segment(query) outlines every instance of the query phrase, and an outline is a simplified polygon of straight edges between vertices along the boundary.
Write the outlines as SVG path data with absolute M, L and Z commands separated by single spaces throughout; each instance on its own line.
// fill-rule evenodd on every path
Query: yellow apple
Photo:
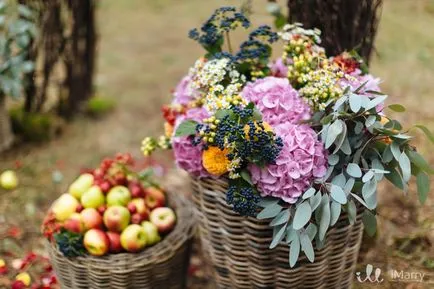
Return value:
M 52 207 L 52 212 L 54 213 L 56 220 L 63 222 L 64 221 L 68 219 L 72 214 L 76 212 L 76 208 L 79 206 L 79 202 L 71 195 L 65 193 L 60 196 L 54 203 Z
M 81 197 L 81 204 L 82 204 L 84 208 L 95 208 L 95 209 L 105 204 L 105 198 L 103 193 L 99 186 L 93 186 L 87 190 Z
M 94 179 L 93 175 L 88 173 L 86 174 L 80 175 L 69 187 L 69 188 L 68 192 L 77 199 L 80 200 L 80 199 L 85 192 L 93 185 Z
M 6 170 L 8 171 L 4 171 L 0 176 L 0 186 L 5 189 L 7 190 L 11 190 L 15 189 L 18 185 L 18 178 L 15 172 L 11 170 Z

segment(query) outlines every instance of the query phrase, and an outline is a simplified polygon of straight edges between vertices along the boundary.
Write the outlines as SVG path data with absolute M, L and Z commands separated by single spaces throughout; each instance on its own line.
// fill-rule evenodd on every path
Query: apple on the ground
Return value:
M 105 203 L 105 198 L 103 193 L 99 187 L 97 186 L 93 186 L 87 190 L 81 197 L 81 204 L 82 204 L 84 208 L 97 208 Z
M 149 218 L 149 211 L 143 198 L 134 198 L 130 203 L 130 204 L 134 204 L 136 208 L 136 213 L 138 213 L 142 216 L 143 220 L 148 220 Z
M 99 212 L 96 209 L 92 208 L 86 208 L 79 214 L 81 214 L 84 225 L 85 230 L 96 229 L 101 229 L 103 225 L 103 219 Z
M 52 209 L 51 209 L 57 221 L 61 221 L 61 222 L 66 220 L 74 213 L 75 213 L 79 203 L 76 198 L 75 199 L 72 195 L 64 193 L 53 203 Z
M 97 256 L 101 256 L 105 254 L 109 251 L 110 246 L 110 242 L 109 238 L 106 233 L 101 230 L 97 229 L 91 229 L 85 233 L 83 242 L 86 249 L 91 255 Z
M 121 244 L 124 249 L 129 252 L 137 252 L 143 249 L 146 245 L 146 233 L 143 227 L 137 224 L 130 224 L 121 234 Z
M 108 207 L 118 205 L 123 206 L 127 206 L 131 199 L 131 195 L 129 189 L 124 186 L 115 186 L 108 192 L 107 197 L 107 203 Z
M 147 245 L 152 245 L 158 243 L 161 239 L 160 235 L 159 235 L 157 227 L 152 223 L 148 221 L 143 221 L 141 224 L 144 229 L 146 233 L 147 243 Z
M 120 242 L 120 234 L 115 232 L 108 232 L 106 233 L 109 239 L 110 243 L 110 252 L 113 253 L 118 253 L 122 251 L 123 249 Z
M 82 233 L 85 229 L 83 219 L 81 214 L 77 213 L 74 213 L 64 222 L 63 227 L 67 230 L 71 232 L 78 233 Z
M 94 176 L 91 174 L 87 173 L 79 176 L 69 187 L 69 188 L 68 192 L 77 199 L 80 200 L 83 194 L 93 185 L 94 181 Z
M 127 208 L 120 206 L 110 206 L 105 212 L 103 217 L 104 223 L 106 227 L 109 231 L 117 232 L 121 232 L 127 227 L 130 222 L 131 215 Z
M 146 188 L 145 193 L 146 197 L 145 198 L 146 204 L 149 209 L 152 210 L 158 207 L 162 207 L 165 206 L 166 198 L 164 192 L 157 188 L 153 187 L 148 187 L 150 188 Z
M 18 185 L 19 181 L 18 180 L 17 174 L 14 171 L 10 170 L 5 170 L 0 176 L 0 186 L 5 189 L 7 190 L 11 190 L 15 189 Z
M 172 230 L 175 225 L 176 221 L 176 216 L 174 212 L 171 208 L 165 207 L 161 207 L 153 210 L 150 214 L 150 221 L 157 227 L 159 234 L 163 234 L 167 233 Z

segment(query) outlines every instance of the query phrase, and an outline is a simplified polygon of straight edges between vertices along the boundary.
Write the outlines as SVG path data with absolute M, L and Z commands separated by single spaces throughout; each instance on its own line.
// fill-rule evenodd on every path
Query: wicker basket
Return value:
M 46 242 L 49 256 L 62 288 L 86 289 L 93 288 L 113 289 L 138 288 L 142 289 L 151 288 L 168 289 L 185 288 L 187 272 L 190 257 L 192 240 L 194 233 L 194 221 L 192 207 L 188 201 L 174 194 L 169 194 L 170 206 L 175 209 L 177 216 L 177 224 L 174 230 L 159 243 L 136 254 L 128 253 L 114 254 L 101 257 L 88 257 L 66 258 L 52 243 Z
M 268 222 L 249 217 L 243 217 L 237 214 L 226 204 L 225 195 L 227 184 L 224 180 L 200 179 L 193 179 L 193 198 L 200 223 L 199 228 L 203 249 L 207 258 L 212 264 L 215 277 L 218 288 L 249 288 L 313 288 L 317 289 L 326 288 L 350 288 L 352 283 L 363 231 L 360 212 L 354 225 L 349 225 L 346 214 L 342 214 L 336 225 L 327 233 L 325 245 L 321 250 L 315 250 L 315 263 L 310 263 L 305 256 L 301 254 L 296 266 L 291 269 L 288 264 L 289 248 L 284 242 L 272 250 L 268 249 L 272 239 L 272 229 L 268 226 Z
M 0 152 L 7 150 L 12 145 L 13 141 L 13 135 L 11 131 L 10 120 L 7 111 L 5 103 L 5 97 L 1 95 L 0 96 Z

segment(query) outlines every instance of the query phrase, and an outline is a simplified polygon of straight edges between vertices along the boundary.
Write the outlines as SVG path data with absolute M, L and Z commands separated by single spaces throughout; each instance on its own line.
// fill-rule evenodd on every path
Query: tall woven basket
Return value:
M 202 179 L 193 179 L 193 197 L 199 222 L 200 239 L 207 258 L 212 264 L 215 277 L 218 288 L 244 289 L 259 288 L 267 289 L 276 288 L 306 288 L 323 289 L 350 288 L 351 286 L 361 241 L 363 230 L 360 212 L 357 216 L 357 220 L 354 225 L 350 225 L 346 214 L 342 214 L 335 226 L 327 233 L 325 245 L 321 250 L 315 249 L 315 263 L 310 263 L 302 253 L 295 268 L 290 268 L 288 264 L 289 250 L 287 244 L 282 243 L 272 250 L 268 248 L 272 239 L 272 229 L 268 226 L 268 222 L 249 217 L 243 217 L 237 214 L 226 204 L 225 195 L 227 184 L 224 180 Z
M 7 112 L 5 101 L 5 96 L 0 95 L 0 152 L 1 152 L 11 147 L 13 141 L 13 137 L 10 124 L 9 115 Z
M 170 192 L 169 199 L 170 206 L 175 209 L 177 216 L 177 223 L 174 230 L 159 243 L 139 253 L 125 253 L 108 255 L 103 257 L 94 257 L 90 256 L 73 258 L 65 258 L 53 243 L 46 242 L 49 256 L 62 288 L 81 289 L 125 289 L 129 288 L 152 289 L 172 289 L 185 288 L 187 272 L 190 257 L 192 240 L 194 233 L 194 221 L 192 207 L 188 201 Z

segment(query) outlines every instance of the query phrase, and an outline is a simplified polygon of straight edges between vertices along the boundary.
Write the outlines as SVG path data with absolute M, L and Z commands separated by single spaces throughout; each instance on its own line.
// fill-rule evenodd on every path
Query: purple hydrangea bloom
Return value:
M 289 123 L 284 123 L 275 127 L 275 133 L 282 138 L 284 145 L 281 152 L 274 165 L 269 165 L 263 168 L 251 164 L 249 167 L 253 183 L 256 185 L 262 196 L 271 196 L 279 198 L 289 203 L 295 203 L 300 196 L 308 189 L 314 179 L 323 177 L 327 169 L 327 154 L 323 144 L 318 138 L 314 130 L 307 125 L 296 125 Z
M 174 96 L 173 103 L 176 104 L 186 105 L 197 97 L 197 91 L 195 91 L 192 87 L 192 81 L 191 77 L 188 75 L 182 78 L 182 79 L 177 85 L 175 89 L 173 94 Z
M 186 171 L 192 175 L 198 177 L 208 177 L 209 175 L 204 168 L 202 164 L 202 151 L 200 146 L 194 146 L 188 137 L 173 137 L 172 142 L 172 146 L 174 154 L 175 160 L 177 166 Z M 203 108 L 192 108 L 187 111 L 185 115 L 179 116 L 175 124 L 175 130 L 183 120 L 194 120 L 200 122 L 204 119 L 209 117 L 209 113 Z
M 263 120 L 273 126 L 286 122 L 293 123 L 298 123 L 303 120 L 311 118 L 309 105 L 302 99 L 300 97 L 298 93 L 290 84 L 287 78 L 267 77 L 247 84 L 242 92 L 243 97 L 248 101 L 254 103 L 263 116 Z

